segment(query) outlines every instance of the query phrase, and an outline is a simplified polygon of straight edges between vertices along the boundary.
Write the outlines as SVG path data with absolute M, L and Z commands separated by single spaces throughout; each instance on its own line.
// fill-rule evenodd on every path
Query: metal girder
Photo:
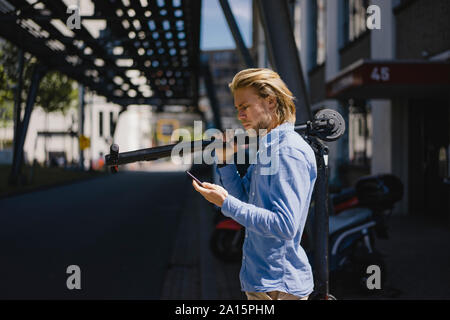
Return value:
M 29 89 L 26 103 L 25 112 L 22 120 L 18 119 L 18 136 L 16 141 L 14 153 L 15 153 L 13 163 L 11 169 L 11 173 L 9 182 L 12 184 L 16 184 L 20 173 L 20 169 L 23 161 L 23 149 L 30 119 L 36 98 L 40 82 L 43 77 L 48 70 L 46 66 L 40 64 L 36 64 L 33 71 L 30 88 Z
M 215 128 L 221 131 L 223 130 L 220 113 L 220 111 L 217 99 L 212 75 L 209 67 L 209 63 L 208 59 L 206 55 L 202 55 L 201 59 L 201 63 L 202 73 L 206 88 L 211 107 L 213 114 L 213 119 Z
M 220 3 L 227 22 L 230 30 L 234 39 L 239 54 L 245 65 L 249 68 L 255 67 L 253 59 L 251 56 L 249 51 L 246 46 L 241 34 L 238 26 L 231 9 L 229 5 L 228 0 L 219 0 Z
M 296 99 L 296 121 L 302 123 L 312 119 L 309 98 L 306 88 L 299 56 L 292 28 L 287 0 L 272 1 L 274 0 L 256 0 L 258 10 L 265 34 L 270 60 L 273 68 L 278 72 L 293 94 Z
M 147 6 L 143 7 L 140 1 L 130 1 L 127 7 L 122 1 L 100 0 L 94 2 L 95 10 L 93 16 L 82 16 L 80 20 L 97 20 L 102 19 L 106 21 L 106 28 L 101 32 L 100 37 L 93 37 L 83 24 L 80 29 L 71 29 L 72 37 L 65 34 L 51 22 L 58 20 L 64 23 L 70 15 L 63 0 L 45 0 L 30 4 L 25 0 L 16 0 L 11 6 L 15 9 L 0 13 L 0 35 L 35 56 L 50 68 L 61 71 L 85 86 L 112 101 L 116 99 L 137 104 L 150 98 L 162 101 L 173 101 L 178 105 L 188 101 L 196 103 L 198 99 L 198 72 L 201 0 L 157 1 L 149 1 Z M 129 70 L 138 70 L 139 74 L 132 77 L 127 75 Z M 124 51 L 118 55 L 113 52 L 116 47 Z M 141 78 L 139 82 L 134 81 L 137 77 Z

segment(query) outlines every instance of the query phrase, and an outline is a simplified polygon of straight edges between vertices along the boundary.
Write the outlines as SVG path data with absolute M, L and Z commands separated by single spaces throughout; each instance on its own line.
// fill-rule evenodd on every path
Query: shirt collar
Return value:
M 289 122 L 284 122 L 271 130 L 269 133 L 260 138 L 260 145 L 265 147 L 266 148 L 270 145 L 278 141 L 280 137 L 284 132 L 294 130 L 294 124 L 293 124 Z

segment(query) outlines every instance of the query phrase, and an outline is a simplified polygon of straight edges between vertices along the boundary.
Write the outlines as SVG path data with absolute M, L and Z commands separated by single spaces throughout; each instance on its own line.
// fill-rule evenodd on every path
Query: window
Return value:
M 372 136 L 371 119 L 371 108 L 365 101 L 351 100 L 350 103 L 348 124 L 349 126 L 349 159 L 352 164 L 356 165 L 369 166 L 370 164 L 372 146 L 371 145 Z
M 369 0 L 344 0 L 341 10 L 342 10 L 342 36 L 341 47 L 346 45 L 348 43 L 353 41 L 363 34 L 366 30 L 366 11 L 369 4 Z
M 313 26 L 309 32 L 309 38 L 310 48 L 308 49 L 309 59 L 311 62 L 309 70 L 313 68 L 324 63 L 326 55 L 326 0 L 313 0 L 311 3 L 310 13 L 311 19 L 311 23 Z
M 368 0 L 350 0 L 349 25 L 349 40 L 352 41 L 358 37 L 366 31 L 366 9 L 368 6 Z
M 103 112 L 99 112 L 99 136 L 102 137 L 103 135 Z
M 317 65 L 321 65 L 325 62 L 326 52 L 326 0 L 317 0 L 317 19 L 316 28 L 317 36 L 316 43 L 317 47 L 316 60 Z

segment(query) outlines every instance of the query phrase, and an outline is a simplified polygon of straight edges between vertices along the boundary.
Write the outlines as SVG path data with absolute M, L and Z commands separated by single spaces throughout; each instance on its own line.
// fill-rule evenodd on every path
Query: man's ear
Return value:
M 271 110 L 275 109 L 277 102 L 276 98 L 273 96 L 267 96 L 266 99 L 267 102 L 270 110 Z

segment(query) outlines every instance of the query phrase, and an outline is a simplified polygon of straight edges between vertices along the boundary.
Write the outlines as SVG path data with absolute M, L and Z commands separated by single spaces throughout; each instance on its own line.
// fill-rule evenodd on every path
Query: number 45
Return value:
M 371 73 L 371 79 L 378 81 L 389 81 L 390 79 L 390 72 L 389 67 L 374 67 Z

